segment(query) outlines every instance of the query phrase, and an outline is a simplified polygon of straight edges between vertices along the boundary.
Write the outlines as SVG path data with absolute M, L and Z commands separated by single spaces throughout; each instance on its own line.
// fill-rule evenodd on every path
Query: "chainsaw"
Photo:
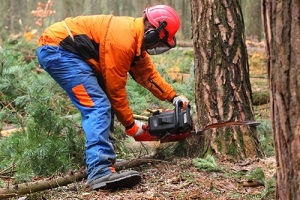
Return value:
M 207 126 L 201 130 L 195 130 L 195 129 L 191 114 L 191 107 L 188 103 L 185 107 L 182 102 L 178 101 L 175 105 L 174 110 L 162 111 L 164 112 L 157 111 L 153 112 L 152 116 L 148 117 L 148 124 L 146 127 L 142 127 L 148 136 L 147 139 L 134 138 L 137 141 L 160 141 L 161 143 L 170 142 L 180 141 L 186 139 L 192 135 L 196 135 L 203 134 L 203 132 L 212 128 L 229 127 L 227 126 L 242 125 L 257 126 L 261 123 L 257 122 L 248 122 L 234 121 L 230 121 L 219 123 L 215 123 Z

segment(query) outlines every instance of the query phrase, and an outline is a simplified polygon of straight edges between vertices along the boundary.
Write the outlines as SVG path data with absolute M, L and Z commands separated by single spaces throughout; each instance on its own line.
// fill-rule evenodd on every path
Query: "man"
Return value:
M 111 107 L 128 135 L 140 140 L 151 140 L 150 135 L 144 130 L 141 122 L 134 120 L 127 98 L 125 85 L 128 73 L 132 76 L 134 80 L 150 91 L 161 100 L 167 100 L 174 103 L 179 100 L 187 103 L 188 99 L 182 95 L 177 95 L 173 89 L 160 75 L 156 70 L 148 54 L 160 54 L 176 46 L 175 34 L 179 28 L 180 22 L 178 15 L 171 7 L 162 5 L 145 8 L 143 17 L 139 18 L 123 17 L 108 15 L 82 16 L 74 18 L 68 18 L 61 22 L 56 23 L 46 29 L 39 39 L 39 46 L 37 53 L 39 63 L 66 92 L 73 103 L 80 110 L 82 117 L 82 126 L 86 135 L 86 159 L 88 179 L 88 184 L 94 189 L 114 189 L 134 186 L 140 182 L 141 177 L 137 171 L 122 171 L 117 173 L 113 167 L 116 157 L 113 147 L 109 140 L 109 135 L 111 120 Z M 96 77 L 101 77 L 99 82 Z

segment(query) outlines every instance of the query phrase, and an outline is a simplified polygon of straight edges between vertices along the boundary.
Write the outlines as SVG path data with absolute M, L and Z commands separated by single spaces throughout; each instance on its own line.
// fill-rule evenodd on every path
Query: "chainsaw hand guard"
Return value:
M 143 131 L 142 134 L 135 136 L 134 135 L 134 140 L 137 141 L 143 142 L 148 141 L 159 141 L 159 137 L 150 135 L 148 125 L 143 124 L 145 125 L 142 126 Z

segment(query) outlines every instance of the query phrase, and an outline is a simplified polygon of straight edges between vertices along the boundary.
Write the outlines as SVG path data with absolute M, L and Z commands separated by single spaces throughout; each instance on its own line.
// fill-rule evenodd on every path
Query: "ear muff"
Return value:
M 154 44 L 160 40 L 160 37 L 159 36 L 161 31 L 167 26 L 167 22 L 164 20 L 160 22 L 158 28 L 153 30 L 148 30 L 144 35 L 144 40 L 146 43 L 146 44 L 150 45 Z
M 155 44 L 159 39 L 159 33 L 156 29 L 154 30 L 149 30 L 145 33 L 144 38 L 145 43 L 149 45 Z

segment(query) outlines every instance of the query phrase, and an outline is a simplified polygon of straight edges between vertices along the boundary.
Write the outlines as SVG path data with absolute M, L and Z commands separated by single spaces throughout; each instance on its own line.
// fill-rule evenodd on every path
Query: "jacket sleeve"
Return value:
M 103 75 L 105 76 L 106 83 L 106 87 L 108 98 L 109 98 L 116 115 L 118 119 L 124 127 L 131 125 L 134 121 L 132 112 L 129 106 L 129 103 L 127 97 L 126 89 L 127 73 L 129 70 L 131 61 L 130 56 L 128 56 L 129 53 L 115 45 L 107 42 L 106 47 L 107 52 L 114 52 L 112 53 L 105 53 L 105 63 L 106 67 Z
M 171 101 L 177 93 L 174 90 L 171 85 L 166 82 L 155 68 L 151 60 L 150 56 L 147 54 L 142 58 L 132 67 L 131 68 L 131 74 L 136 82 L 137 82 L 147 89 L 155 96 L 159 99 L 162 100 L 166 100 Z

